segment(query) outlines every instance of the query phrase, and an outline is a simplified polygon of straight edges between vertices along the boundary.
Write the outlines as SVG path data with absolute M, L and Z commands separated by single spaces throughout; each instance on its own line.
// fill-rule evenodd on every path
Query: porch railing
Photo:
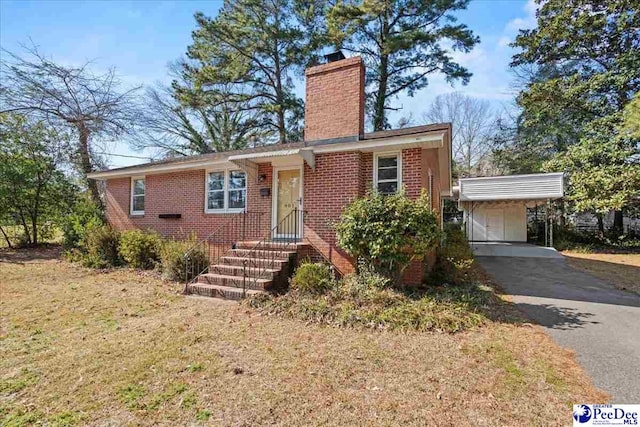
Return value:
M 221 258 L 229 254 L 231 250 L 235 248 L 235 243 L 249 239 L 256 239 L 263 235 L 263 222 L 264 212 L 246 212 L 235 214 L 229 214 L 225 222 L 204 238 L 198 241 L 187 250 L 183 256 L 184 261 L 185 275 L 185 287 L 184 292 L 187 293 L 187 286 L 196 280 L 202 274 L 207 273 L 211 265 L 218 264 Z M 199 254 L 204 253 L 204 258 Z
M 305 211 L 296 208 L 279 221 L 268 233 L 250 249 L 250 256 L 243 261 L 243 297 L 246 297 L 246 292 L 247 282 L 255 281 L 268 271 L 267 270 L 276 268 L 276 264 L 283 260 L 281 255 L 297 250 L 297 245 L 302 239 Z M 251 270 L 252 274 L 247 273 Z

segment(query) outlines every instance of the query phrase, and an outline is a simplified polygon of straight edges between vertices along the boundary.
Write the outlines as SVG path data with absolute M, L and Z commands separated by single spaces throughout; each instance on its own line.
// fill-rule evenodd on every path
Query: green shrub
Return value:
M 297 269 L 291 281 L 291 287 L 302 294 L 322 294 L 332 287 L 333 283 L 332 275 L 329 265 L 322 263 L 302 263 Z
M 122 265 L 122 260 L 119 254 L 118 248 L 119 244 L 119 233 L 109 226 L 103 225 L 94 225 L 87 228 L 85 235 L 81 243 L 82 251 L 80 257 L 82 264 L 88 267 L 95 268 L 101 268 L 112 267 Z
M 75 204 L 71 213 L 61 218 L 60 224 L 63 234 L 63 249 L 68 250 L 79 247 L 85 236 L 86 230 L 104 225 L 104 217 L 99 207 L 86 196 L 82 196 Z
M 154 268 L 160 259 L 160 252 L 162 244 L 162 238 L 157 234 L 153 232 L 144 232 L 140 230 L 129 230 L 121 233 L 120 239 L 119 250 L 120 255 L 125 262 L 133 268 L 148 269 Z
M 205 250 L 199 247 L 192 247 L 196 242 L 195 240 L 177 241 L 166 240 L 163 244 L 160 253 L 161 256 L 162 270 L 164 277 L 170 280 L 181 282 L 190 281 L 208 266 L 209 260 Z M 184 255 L 189 252 L 187 256 Z
M 474 261 L 473 253 L 469 245 L 464 232 L 459 226 L 450 226 L 445 228 L 445 238 L 441 245 L 438 249 L 436 263 L 432 271 L 428 273 L 427 282 L 432 285 L 452 284 L 459 285 L 466 283 L 470 280 L 470 275 Z
M 420 260 L 436 246 L 441 236 L 438 219 L 431 208 L 428 196 L 423 192 L 417 200 L 410 199 L 402 192 L 391 195 L 371 194 L 356 200 L 344 210 L 337 227 L 337 242 L 349 254 L 358 259 L 362 259 L 381 273 L 399 282 L 402 273 L 413 259 Z
M 339 292 L 351 298 L 367 298 L 373 293 L 389 287 L 391 283 L 388 278 L 377 273 L 372 267 L 362 260 L 358 260 L 357 273 L 347 275 L 339 282 L 338 286 Z
M 410 295 L 387 285 L 388 281 L 379 275 L 364 278 L 357 274 L 350 274 L 322 294 L 304 294 L 295 288 L 280 297 L 268 294 L 249 297 L 245 303 L 264 314 L 298 319 L 304 321 L 343 327 L 357 326 L 378 329 L 394 329 L 406 331 L 435 331 L 456 332 L 475 327 L 484 323 L 504 305 L 489 289 L 472 284 L 453 287 L 432 287 L 422 293 Z

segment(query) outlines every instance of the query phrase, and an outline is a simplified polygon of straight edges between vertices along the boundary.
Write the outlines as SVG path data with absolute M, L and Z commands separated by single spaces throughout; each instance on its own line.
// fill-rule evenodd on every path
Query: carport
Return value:
M 533 208 L 542 205 L 548 206 L 551 201 L 564 196 L 564 178 L 562 173 L 548 173 L 546 174 L 536 174 L 501 176 L 474 178 L 464 178 L 459 180 L 459 185 L 453 189 L 458 201 L 458 207 L 462 210 L 464 215 L 463 220 L 466 233 L 470 241 L 479 242 L 527 242 L 527 208 Z M 547 216 L 548 209 L 545 209 L 545 241 L 548 246 L 552 245 L 552 235 L 551 218 Z

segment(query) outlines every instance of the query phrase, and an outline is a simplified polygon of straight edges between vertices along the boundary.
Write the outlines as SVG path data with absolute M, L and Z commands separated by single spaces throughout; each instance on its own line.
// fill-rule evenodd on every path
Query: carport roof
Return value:
M 564 195 L 564 173 L 543 173 L 541 174 L 516 175 L 472 178 L 464 178 L 459 180 L 458 193 L 458 201 L 489 201 L 512 200 L 544 200 L 562 198 Z

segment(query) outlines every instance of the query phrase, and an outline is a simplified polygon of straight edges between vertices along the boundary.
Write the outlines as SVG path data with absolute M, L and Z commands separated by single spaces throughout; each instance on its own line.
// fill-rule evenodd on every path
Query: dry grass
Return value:
M 461 334 L 414 333 L 410 334 L 326 327 L 256 315 L 254 311 L 232 303 L 180 296 L 180 285 L 165 283 L 152 276 L 125 270 L 100 272 L 80 268 L 49 256 L 45 258 L 6 256 L 0 262 L 3 357 L 0 361 L 0 415 L 3 425 L 43 424 L 58 425 L 179 425 L 205 423 L 220 425 L 489 425 L 569 425 L 572 402 L 605 402 L 608 396 L 594 389 L 570 352 L 560 349 L 538 327 L 495 323 Z
M 567 257 L 567 261 L 572 267 L 583 270 L 610 283 L 619 289 L 628 290 L 635 292 L 640 293 L 640 253 L 586 253 L 571 251 L 564 251 L 563 254 Z

